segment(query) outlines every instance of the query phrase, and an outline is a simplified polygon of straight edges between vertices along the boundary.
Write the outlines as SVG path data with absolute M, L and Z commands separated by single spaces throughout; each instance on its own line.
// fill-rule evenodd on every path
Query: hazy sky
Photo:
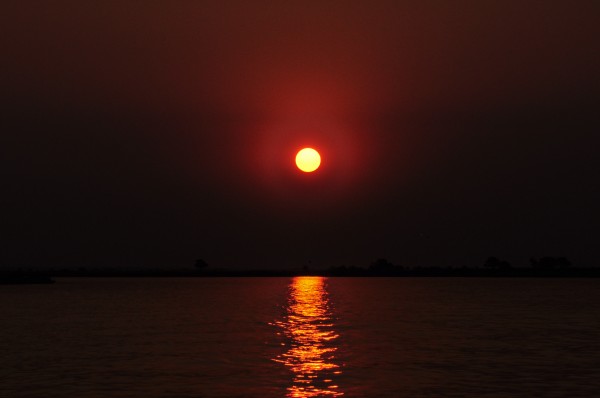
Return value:
M 0 175 L 3 183 L 0 198 L 0 263 L 4 266 L 191 266 L 198 256 L 215 266 L 280 267 L 296 266 L 365 265 L 379 256 L 404 265 L 479 265 L 491 254 L 525 265 L 531 256 L 560 255 L 569 257 L 575 265 L 599 265 L 600 188 L 599 184 L 600 2 L 582 1 L 305 1 L 301 2 L 201 1 L 3 2 L 0 8 L 0 106 Z M 310 177 L 293 169 L 294 152 L 306 144 L 321 150 L 323 167 Z

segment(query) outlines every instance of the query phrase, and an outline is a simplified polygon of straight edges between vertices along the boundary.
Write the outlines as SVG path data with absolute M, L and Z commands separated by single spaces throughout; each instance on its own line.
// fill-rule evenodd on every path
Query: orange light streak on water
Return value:
M 337 348 L 335 341 L 339 336 L 335 330 L 325 285 L 325 277 L 295 277 L 291 283 L 286 316 L 285 320 L 276 322 L 277 326 L 281 327 L 286 338 L 288 350 L 273 360 L 282 363 L 291 370 L 293 377 L 287 396 L 296 398 L 319 397 L 338 397 L 343 395 L 334 379 L 342 373 L 340 366 L 335 359 Z

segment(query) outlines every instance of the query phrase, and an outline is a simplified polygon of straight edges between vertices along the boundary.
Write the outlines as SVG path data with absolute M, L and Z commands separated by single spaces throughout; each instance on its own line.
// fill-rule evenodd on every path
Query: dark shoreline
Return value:
M 0 273 L 0 284 L 47 284 L 55 282 L 53 278 L 74 277 L 164 277 L 208 278 L 213 277 L 284 277 L 307 276 L 342 277 L 437 277 L 518 278 L 600 278 L 600 268 L 539 269 L 527 268 L 513 268 L 505 270 L 499 270 L 479 268 L 422 268 L 379 270 L 375 271 L 363 268 L 344 267 L 321 270 L 248 270 L 209 269 L 203 270 L 162 270 L 158 269 L 144 270 L 125 270 L 109 269 L 87 270 L 74 270 L 66 269 L 47 272 L 17 273 Z
M 41 274 L 32 274 L 30 275 L 0 275 L 0 285 L 11 285 L 34 284 L 51 284 L 56 282 L 50 276 Z

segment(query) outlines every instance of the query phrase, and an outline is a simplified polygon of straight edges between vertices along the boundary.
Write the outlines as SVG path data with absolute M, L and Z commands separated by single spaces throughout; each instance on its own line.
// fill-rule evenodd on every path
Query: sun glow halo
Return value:
M 311 148 L 302 148 L 297 154 L 295 159 L 297 167 L 302 171 L 308 173 L 313 172 L 319 168 L 321 162 L 321 158 L 319 153 L 315 149 Z

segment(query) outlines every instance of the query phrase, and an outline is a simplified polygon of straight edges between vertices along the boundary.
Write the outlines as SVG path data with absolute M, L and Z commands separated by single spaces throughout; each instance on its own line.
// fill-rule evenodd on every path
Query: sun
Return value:
M 321 162 L 321 158 L 319 153 L 315 149 L 311 148 L 302 148 L 297 154 L 295 159 L 297 167 L 302 171 L 308 173 L 313 172 L 319 168 Z

